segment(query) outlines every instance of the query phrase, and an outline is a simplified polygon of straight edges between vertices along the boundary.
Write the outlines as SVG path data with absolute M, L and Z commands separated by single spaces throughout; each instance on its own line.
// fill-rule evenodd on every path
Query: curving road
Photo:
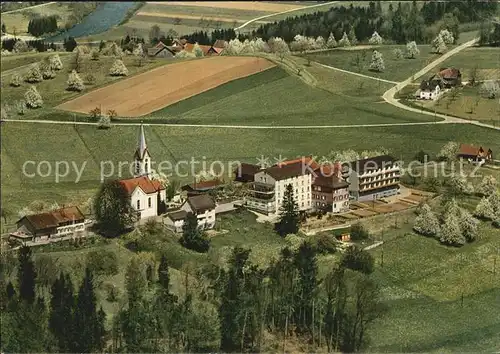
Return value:
M 329 4 L 333 4 L 338 2 L 340 1 L 332 1 L 330 2 L 324 3 L 306 6 L 289 10 L 284 11 L 271 14 L 258 17 L 250 20 L 241 25 L 241 26 L 234 28 L 235 31 L 238 31 L 242 29 L 248 25 L 256 21 L 267 18 L 283 14 L 300 10 L 322 6 L 325 6 Z
M 441 56 L 407 79 L 397 84 L 385 92 L 382 97 L 388 103 L 399 108 L 410 111 L 441 118 L 445 120 L 441 123 L 448 123 L 471 124 L 497 130 L 500 130 L 500 127 L 497 127 L 477 121 L 473 121 L 459 118 L 443 114 L 430 112 L 404 105 L 394 97 L 396 93 L 409 84 L 424 75 L 429 71 L 450 57 L 467 48 L 475 44 L 480 38 L 476 38 L 452 49 Z

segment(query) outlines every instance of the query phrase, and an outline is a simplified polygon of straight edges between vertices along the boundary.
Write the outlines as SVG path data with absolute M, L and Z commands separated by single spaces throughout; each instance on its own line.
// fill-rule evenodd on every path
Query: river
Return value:
M 75 38 L 85 36 L 90 36 L 104 32 L 117 25 L 126 17 L 128 10 L 136 6 L 137 2 L 122 2 L 105 2 L 101 4 L 91 13 L 83 19 L 83 22 L 76 24 L 74 27 L 55 36 L 45 39 L 46 42 L 62 42 L 66 38 L 71 36 Z

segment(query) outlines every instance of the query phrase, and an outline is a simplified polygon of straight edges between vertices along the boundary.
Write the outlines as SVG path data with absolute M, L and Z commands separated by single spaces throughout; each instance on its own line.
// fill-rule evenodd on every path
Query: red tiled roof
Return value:
M 57 227 L 61 224 L 67 222 L 84 220 L 85 218 L 81 211 L 75 206 L 58 209 L 50 212 L 41 213 L 39 214 L 27 215 L 19 220 L 20 221 L 25 217 L 31 225 L 37 230 L 41 230 L 49 228 L 53 228 Z
M 184 47 L 184 50 L 188 52 L 192 52 L 195 44 L 190 43 L 186 43 Z M 199 45 L 199 46 L 202 50 L 204 55 L 207 55 L 211 47 L 212 46 L 203 45 Z
M 439 75 L 439 76 L 445 79 L 454 79 L 458 78 L 460 74 L 460 70 L 459 70 L 455 68 L 447 68 L 442 70 L 438 73 Z
M 303 157 L 292 160 L 286 160 L 281 162 L 276 165 L 279 167 L 286 166 L 288 165 L 300 163 L 309 164 L 313 170 L 315 170 L 320 167 L 312 158 L 313 157 L 308 156 L 307 157 Z
M 457 154 L 461 155 L 472 156 L 477 156 L 486 157 L 488 154 L 487 149 L 480 147 L 476 147 L 472 145 L 466 144 L 460 144 L 459 153 Z
M 152 180 L 148 176 L 143 176 L 119 181 L 120 183 L 125 189 L 130 196 L 139 185 L 143 192 L 147 194 L 151 194 L 161 190 L 164 190 L 165 188 L 160 182 L 156 180 Z

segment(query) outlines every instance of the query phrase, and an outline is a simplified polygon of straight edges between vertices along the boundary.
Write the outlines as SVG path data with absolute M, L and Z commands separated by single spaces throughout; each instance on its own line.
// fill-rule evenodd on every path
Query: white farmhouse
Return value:
M 442 84 L 439 80 L 423 80 L 420 86 L 419 95 L 420 100 L 421 99 L 430 100 L 436 100 L 439 96 L 441 93 L 443 85 Z
M 166 201 L 166 192 L 165 188 L 161 182 L 150 177 L 153 173 L 151 166 L 151 156 L 147 147 L 143 125 L 141 125 L 139 134 L 138 145 L 134 155 L 134 178 L 121 180 L 120 183 L 128 193 L 132 207 L 138 212 L 139 219 L 154 217 L 159 214 L 159 204 Z
M 167 214 L 164 220 L 165 225 L 170 229 L 176 232 L 182 232 L 182 228 L 184 224 L 184 221 L 189 213 L 196 215 L 198 223 L 198 227 L 203 230 L 214 228 L 215 225 L 216 215 L 215 209 L 216 205 L 211 197 L 203 194 L 204 195 L 189 196 L 186 201 L 182 205 L 180 210 L 174 211 Z

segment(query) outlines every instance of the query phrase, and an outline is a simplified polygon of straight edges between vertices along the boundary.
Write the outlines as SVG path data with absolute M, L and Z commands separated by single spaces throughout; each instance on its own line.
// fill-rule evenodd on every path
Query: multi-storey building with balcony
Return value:
M 266 214 L 274 214 L 278 213 L 283 201 L 284 193 L 288 185 L 292 185 L 294 198 L 298 205 L 300 211 L 306 211 L 312 207 L 311 198 L 311 191 L 312 177 L 309 170 L 305 169 L 303 161 L 299 160 L 289 161 L 256 172 L 254 176 L 254 181 L 250 185 L 250 194 L 246 199 L 246 203 L 247 207 Z
M 312 207 L 317 210 L 321 210 L 334 213 L 346 212 L 349 211 L 349 184 L 342 178 L 342 167 L 340 164 L 336 164 L 332 169 L 328 166 L 322 166 L 314 171 L 312 183 Z
M 400 180 L 400 169 L 393 157 L 388 155 L 383 155 L 375 157 L 359 160 L 344 164 L 342 170 L 343 176 L 349 184 L 349 191 L 351 199 L 362 201 L 378 199 L 394 195 L 399 194 L 400 190 L 399 184 Z

